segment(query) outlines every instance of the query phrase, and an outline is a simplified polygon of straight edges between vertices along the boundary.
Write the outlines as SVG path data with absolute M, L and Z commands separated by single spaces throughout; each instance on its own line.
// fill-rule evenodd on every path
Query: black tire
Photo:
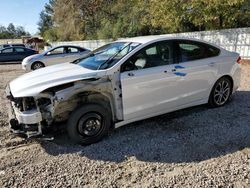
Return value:
M 46 66 L 41 62 L 34 62 L 31 67 L 32 70 L 36 70 L 44 67 Z
M 84 145 L 88 145 L 100 141 L 103 137 L 107 135 L 112 124 L 112 119 L 111 110 L 104 107 L 98 104 L 87 104 L 85 105 L 80 107 L 73 111 L 70 116 L 68 120 L 67 127 L 67 132 L 71 140 L 75 143 Z M 92 122 L 91 127 L 90 125 L 91 130 L 90 132 L 88 125 Z M 92 125 L 93 123 L 94 121 L 94 125 Z
M 225 105 L 230 100 L 232 93 L 233 84 L 231 80 L 230 79 L 226 77 L 223 77 L 216 81 L 216 83 L 214 85 L 210 94 L 209 101 L 208 103 L 210 107 L 220 107 Z M 224 90 L 218 91 L 221 89 L 219 88 L 224 88 Z M 220 98 L 222 99 L 220 104 Z M 225 91 L 224 93 L 222 92 Z M 226 88 L 228 89 L 225 89 Z

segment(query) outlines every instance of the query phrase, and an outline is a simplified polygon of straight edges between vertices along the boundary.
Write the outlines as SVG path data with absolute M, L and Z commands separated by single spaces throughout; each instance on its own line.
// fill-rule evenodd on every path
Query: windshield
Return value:
M 116 42 L 115 42 L 103 46 L 95 50 L 87 56 L 81 59 L 79 59 L 74 62 L 73 63 L 77 64 L 85 68 L 95 70 L 102 69 L 106 69 L 113 66 L 114 65 L 127 54 L 138 46 L 140 45 L 140 43 Z

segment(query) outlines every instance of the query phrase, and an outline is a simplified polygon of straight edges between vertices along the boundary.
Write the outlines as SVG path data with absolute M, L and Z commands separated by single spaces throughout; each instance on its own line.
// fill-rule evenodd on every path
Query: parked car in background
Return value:
M 3 44 L 1 45 L 0 46 L 0 50 L 4 48 L 13 47 L 27 47 L 23 44 Z
M 90 52 L 90 50 L 77 46 L 67 45 L 63 45 L 65 46 L 58 46 L 48 50 L 40 54 L 35 55 L 25 58 L 22 63 L 22 68 L 27 71 L 35 70 L 41 68 L 51 65 L 53 65 L 61 63 L 70 62 L 82 57 Z
M 221 107 L 227 103 L 240 84 L 240 57 L 238 53 L 232 52 L 206 42 L 182 38 L 170 38 L 158 36 L 152 37 L 141 37 L 125 39 L 108 44 L 95 50 L 87 56 L 74 62 L 47 67 L 22 76 L 12 81 L 6 89 L 7 97 L 10 101 L 11 112 L 10 117 L 10 125 L 12 132 L 26 134 L 28 137 L 42 135 L 45 127 L 57 125 L 52 122 L 67 121 L 67 131 L 71 139 L 77 143 L 90 144 L 98 141 L 108 134 L 109 130 L 133 122 L 181 109 L 189 107 L 208 103 L 211 107 Z
M 37 51 L 27 48 L 21 47 L 8 47 L 6 48 L 5 48 L 1 50 L 0 51 L 0 62 L 15 61 L 20 61 L 24 59 L 24 58 L 38 53 Z

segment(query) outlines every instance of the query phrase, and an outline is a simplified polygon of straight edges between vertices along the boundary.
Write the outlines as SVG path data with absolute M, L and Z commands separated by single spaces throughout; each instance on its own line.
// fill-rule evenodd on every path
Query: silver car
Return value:
M 77 46 L 68 45 L 64 45 L 62 46 L 58 46 L 50 49 L 40 54 L 33 55 L 25 58 L 22 62 L 22 68 L 27 71 L 35 70 L 41 68 L 51 65 L 59 64 L 60 63 L 71 62 L 84 56 L 90 52 L 90 50 Z

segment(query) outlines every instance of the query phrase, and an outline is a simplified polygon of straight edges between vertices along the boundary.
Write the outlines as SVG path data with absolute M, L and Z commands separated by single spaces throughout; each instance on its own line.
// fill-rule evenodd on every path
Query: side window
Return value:
M 15 51 L 18 52 L 25 52 L 25 49 L 23 48 L 15 48 Z
M 13 52 L 13 48 L 10 48 L 2 50 L 2 53 L 12 53 Z
M 79 52 L 78 48 L 70 47 L 68 47 L 68 53 L 79 53 Z
M 178 41 L 177 44 L 179 49 L 178 58 L 178 59 L 180 63 L 183 62 L 191 61 L 206 58 L 216 56 L 218 55 L 220 51 L 216 48 L 209 45 L 194 41 Z
M 142 69 L 160 66 L 166 65 L 173 64 L 173 53 L 172 42 L 170 41 L 164 41 L 162 42 L 158 42 L 150 45 L 142 49 L 131 57 L 123 64 L 121 68 L 122 72 L 134 70 Z
M 12 47 L 10 45 L 3 45 L 3 49 L 4 48 Z
M 220 50 L 217 48 L 211 46 L 207 46 L 207 57 L 214 57 L 219 55 L 220 54 Z
M 80 52 L 83 52 L 87 50 L 83 48 L 78 48 L 79 53 Z
M 64 47 L 60 47 L 56 48 L 48 52 L 47 55 L 53 55 L 66 53 L 66 52 Z

